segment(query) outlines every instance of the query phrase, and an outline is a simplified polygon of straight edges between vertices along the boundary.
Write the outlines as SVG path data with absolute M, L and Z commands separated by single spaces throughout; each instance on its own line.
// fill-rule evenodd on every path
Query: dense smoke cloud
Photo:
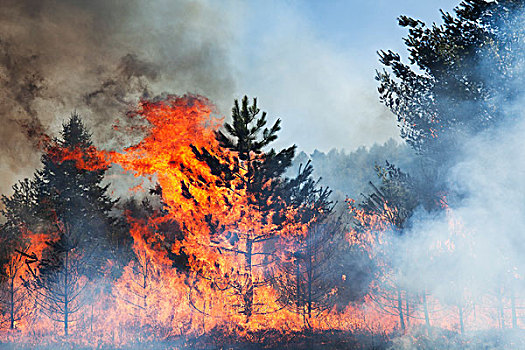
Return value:
M 499 77 L 491 77 L 490 71 L 502 62 L 489 55 L 481 55 L 484 59 L 477 65 L 472 67 L 474 73 L 486 78 L 486 84 L 499 92 L 488 101 L 467 102 L 464 108 L 465 114 L 476 110 L 481 103 L 496 104 L 501 118 L 494 126 L 480 131 L 454 135 L 455 149 L 454 159 L 435 166 L 433 170 L 445 174 L 438 179 L 445 182 L 449 197 L 444 192 L 444 202 L 448 202 L 448 209 L 431 212 L 421 208 L 414 213 L 404 235 L 399 235 L 392 232 L 385 244 L 377 247 L 393 267 L 398 286 L 412 295 L 421 295 L 425 293 L 437 299 L 441 304 L 450 307 L 459 328 L 458 307 L 463 308 L 467 332 L 474 329 L 487 329 L 491 327 L 483 318 L 476 319 L 476 305 L 492 315 L 491 321 L 499 318 L 502 327 L 512 327 L 511 303 L 518 305 L 523 302 L 525 283 L 524 276 L 525 266 L 523 233 L 525 229 L 525 187 L 523 180 L 525 157 L 525 123 L 523 86 L 525 49 L 522 42 L 517 41 L 509 44 L 504 62 L 513 64 L 503 67 L 508 73 Z M 507 38 L 523 37 L 525 27 L 524 14 L 519 12 L 512 21 L 513 27 L 500 32 L 502 42 Z M 451 154 L 447 144 L 442 150 L 442 154 Z M 423 307 L 420 299 L 415 306 L 420 312 Z M 506 315 L 502 318 L 497 312 L 502 312 Z M 435 150 L 435 156 L 439 157 L 439 150 Z
M 78 110 L 94 134 L 95 143 L 103 147 L 120 147 L 111 127 L 117 117 L 136 103 L 138 98 L 156 95 L 166 91 L 173 93 L 202 93 L 218 103 L 231 100 L 233 85 L 227 53 L 230 42 L 228 16 L 223 13 L 219 16 L 218 10 L 205 1 L 131 1 L 119 2 L 100 0 L 91 1 L 51 0 L 7 0 L 2 2 L 0 16 L 0 118 L 3 124 L 0 133 L 0 161 L 2 162 L 0 192 L 6 193 L 15 179 L 27 176 L 38 166 L 38 145 L 44 134 L 55 135 L 61 124 L 73 110 Z

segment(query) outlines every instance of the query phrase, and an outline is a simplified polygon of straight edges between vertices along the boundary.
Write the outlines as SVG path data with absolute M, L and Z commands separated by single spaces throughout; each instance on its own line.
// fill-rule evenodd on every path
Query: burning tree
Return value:
M 84 305 L 83 299 L 88 280 L 85 274 L 89 270 L 87 260 L 89 260 L 79 248 L 80 237 L 73 235 L 71 229 L 66 225 L 59 225 L 59 231 L 57 240 L 47 242 L 47 247 L 43 252 L 41 260 L 34 260 L 27 262 L 29 264 L 38 262 L 37 271 L 30 267 L 33 280 L 27 280 L 26 285 L 39 305 L 42 312 L 52 320 L 63 324 L 64 335 L 68 336 L 71 323 L 78 321 L 74 317 Z M 25 255 L 31 259 L 35 256 Z
M 43 168 L 36 173 L 35 178 L 38 205 L 36 212 L 41 221 L 44 232 L 48 227 L 51 232 L 57 232 L 56 224 L 65 225 L 81 246 L 93 250 L 98 250 L 97 254 L 91 254 L 93 259 L 99 259 L 98 263 L 99 267 L 107 256 L 114 228 L 115 220 L 109 214 L 115 202 L 107 195 L 108 185 L 102 186 L 101 183 L 108 168 L 95 156 L 91 136 L 77 114 L 73 114 L 69 120 L 63 126 L 61 134 L 62 138 L 54 140 L 42 157 Z M 76 154 L 78 159 L 67 159 L 68 154 Z M 91 166 L 79 166 L 78 161 L 84 162 Z
M 77 166 L 76 160 L 64 160 L 61 155 L 69 153 L 78 153 L 82 159 L 94 164 L 91 139 L 78 115 L 73 114 L 67 123 L 63 125 L 62 140 L 54 139 L 42 157 L 43 169 L 36 172 L 34 181 L 25 180 L 23 190 L 32 196 L 32 204 L 28 209 L 30 216 L 21 218 L 20 224 L 23 228 L 29 226 L 33 231 L 44 235 L 47 239 L 45 246 L 33 246 L 28 249 L 18 250 L 26 258 L 32 278 L 26 280 L 26 285 L 46 315 L 64 325 L 64 333 L 68 335 L 72 315 L 79 311 L 82 304 L 80 300 L 88 279 L 96 277 L 100 268 L 111 255 L 107 244 L 110 239 L 114 220 L 108 215 L 114 203 L 106 194 L 107 186 L 99 186 L 107 167 L 98 166 L 94 169 L 88 169 Z M 43 252 L 37 255 L 34 251 Z
M 122 274 L 113 287 L 113 292 L 116 297 L 118 308 L 123 314 L 116 320 L 124 330 L 132 330 L 128 336 L 139 340 L 143 340 L 153 336 L 157 337 L 180 336 L 191 329 L 194 319 L 186 302 L 187 298 L 187 288 L 184 282 L 184 274 L 178 274 L 167 251 L 160 243 L 154 227 L 149 226 L 150 230 L 144 230 L 149 224 L 138 219 L 128 218 L 130 222 L 130 232 L 134 240 L 133 247 L 134 256 L 128 265 L 124 267 Z
M 32 241 L 35 235 L 31 233 L 30 229 L 35 227 L 36 220 L 35 216 L 36 198 L 36 194 L 33 181 L 26 179 L 13 186 L 13 195 L 9 197 L 2 195 L 2 202 L 4 206 L 2 214 L 6 220 L 2 227 L 0 240 L 2 248 L 1 253 L 1 262 L 2 270 L 0 273 L 2 285 L 2 293 L 0 297 L 0 301 L 8 316 L 7 320 L 11 329 L 16 328 L 16 324 L 23 320 L 28 321 L 27 318 L 33 311 L 29 305 L 23 301 L 27 298 L 27 291 L 24 287 L 21 279 L 27 271 L 24 260 L 24 254 L 28 252 Z
M 239 217 L 226 225 L 217 220 L 212 212 L 206 215 L 206 220 L 211 229 L 212 238 L 211 243 L 218 251 L 242 257 L 242 267 L 233 267 L 219 278 L 207 276 L 217 288 L 224 290 L 232 290 L 237 297 L 236 305 L 239 313 L 245 315 L 248 322 L 253 313 L 264 313 L 277 311 L 267 307 L 268 300 L 256 302 L 257 289 L 270 287 L 273 277 L 268 273 L 276 261 L 275 246 L 281 236 L 298 234 L 311 222 L 324 211 L 329 212 L 328 191 L 318 190 L 310 178 L 312 168 L 308 166 L 294 179 L 283 179 L 284 172 L 291 164 L 295 151 L 295 145 L 278 152 L 272 149 L 264 153 L 263 149 L 277 138 L 277 133 L 280 129 L 280 120 L 276 121 L 270 129 L 266 128 L 266 112 L 259 116 L 260 111 L 255 99 L 250 107 L 246 95 L 240 105 L 237 100 L 232 110 L 232 124 L 226 123 L 223 131 L 216 131 L 216 137 L 220 148 L 227 152 L 228 157 L 220 156 L 221 153 L 212 153 L 208 149 L 193 147 L 193 151 L 197 158 L 208 165 L 212 173 L 221 179 L 220 186 L 232 189 L 231 202 L 226 205 L 235 206 L 241 210 Z M 308 215 L 298 213 L 309 209 Z

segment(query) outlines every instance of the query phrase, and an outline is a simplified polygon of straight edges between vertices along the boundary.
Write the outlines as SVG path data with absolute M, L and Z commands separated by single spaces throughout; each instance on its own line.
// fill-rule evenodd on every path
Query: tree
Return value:
M 307 225 L 307 229 L 299 231 L 295 234 L 287 235 L 281 238 L 278 251 L 279 257 L 275 272 L 276 276 L 273 280 L 273 285 L 279 294 L 279 303 L 291 311 L 300 315 L 303 319 L 304 326 L 308 328 L 312 327 L 311 320 L 342 302 L 346 306 L 349 301 L 354 301 L 363 296 L 363 279 L 358 277 L 361 267 L 353 261 L 356 255 L 350 248 L 344 237 L 346 227 L 340 217 L 336 217 L 333 211 L 335 205 L 330 201 L 331 189 L 318 186 L 321 180 L 314 181 L 312 177 L 313 169 L 309 161 L 305 167 L 299 166 L 298 175 L 289 181 L 289 189 L 284 192 L 289 195 L 284 197 L 285 203 L 295 203 L 296 214 L 294 220 Z
M 406 331 L 406 323 L 410 316 L 410 294 L 408 290 L 403 291 L 403 287 L 399 280 L 403 272 L 390 260 L 393 254 L 391 240 L 386 237 L 389 231 L 398 236 L 403 235 L 409 220 L 419 203 L 415 186 L 410 176 L 388 162 L 386 168 L 377 167 L 377 172 L 381 179 L 381 186 L 376 186 L 370 182 L 373 191 L 365 197 L 360 206 L 360 210 L 353 208 L 355 215 L 355 221 L 354 225 L 356 232 L 363 232 L 372 237 L 368 251 L 376 265 L 376 274 L 370 294 L 380 309 L 389 314 L 399 317 L 399 325 L 402 332 Z M 382 235 L 378 239 L 377 235 Z M 424 316 L 428 316 L 427 311 Z
M 431 159 L 435 167 L 441 163 L 448 164 L 453 160 L 459 146 L 464 137 L 496 125 L 506 118 L 506 112 L 500 106 L 517 98 L 515 86 L 520 73 L 514 70 L 524 58 L 519 48 L 524 37 L 523 29 L 518 23 L 524 5 L 522 1 L 509 0 L 501 1 L 465 0 L 455 10 L 456 16 L 442 12 L 443 25 L 428 27 L 422 22 L 405 16 L 399 18 L 399 25 L 409 28 L 409 34 L 405 41 L 409 54 L 410 65 L 402 63 L 399 53 L 380 51 L 380 60 L 391 73 L 386 70 L 377 74 L 380 98 L 395 114 L 401 127 L 401 136 L 418 151 Z
M 302 316 L 304 328 L 311 328 L 316 325 L 311 323 L 336 307 L 345 308 L 349 302 L 354 302 L 363 298 L 367 291 L 371 275 L 366 257 L 358 250 L 351 247 L 345 237 L 346 227 L 340 217 L 331 217 L 323 221 L 311 224 L 305 236 L 292 238 L 293 242 L 283 246 L 276 273 L 276 277 L 273 284 L 279 295 L 279 303 L 289 310 Z
M 70 323 L 74 321 L 71 317 L 83 307 L 82 298 L 89 279 L 95 278 L 108 257 L 108 253 L 115 221 L 109 214 L 115 202 L 107 194 L 108 186 L 101 185 L 107 167 L 97 164 L 97 158 L 92 154 L 93 146 L 90 135 L 76 113 L 62 126 L 61 139 L 55 139 L 42 156 L 43 169 L 36 172 L 34 181 L 36 202 L 34 214 L 38 219 L 39 232 L 46 234 L 49 238 L 40 259 L 33 254 L 29 256 L 33 265 L 31 269 L 33 280 L 26 283 L 45 314 L 54 320 L 63 323 L 65 336 L 69 334 Z M 75 159 L 66 160 L 66 154 L 78 154 L 80 159 L 92 165 L 93 169 L 79 165 Z
M 445 197 L 454 206 L 468 196 L 457 189 L 451 189 L 447 180 L 451 167 L 455 165 L 462 154 L 465 141 L 483 132 L 491 133 L 503 123 L 513 122 L 518 114 L 504 107 L 514 105 L 522 94 L 518 87 L 522 85 L 522 68 L 525 58 L 522 48 L 525 35 L 522 23 L 525 3 L 520 0 L 487 1 L 483 0 L 464 0 L 451 14 L 442 12 L 443 24 L 427 27 L 423 22 L 404 16 L 399 17 L 399 25 L 408 28 L 408 36 L 404 39 L 409 52 L 409 64 L 403 63 L 399 54 L 389 51 L 379 53 L 381 62 L 386 68 L 375 77 L 379 82 L 380 99 L 396 116 L 401 127 L 401 135 L 419 154 L 420 170 L 411 172 L 414 192 L 417 197 L 417 202 L 428 211 L 443 212 L 446 208 L 441 203 Z M 463 330 L 462 300 L 458 300 L 461 324 Z M 453 277 L 455 286 L 467 285 Z M 427 323 L 429 319 L 425 299 L 423 301 Z
M 23 254 L 27 252 L 30 248 L 32 235 L 31 230 L 35 228 L 36 221 L 34 209 L 36 205 L 36 195 L 34 183 L 27 178 L 13 186 L 13 194 L 9 197 L 2 195 L 2 202 L 4 206 L 2 214 L 6 221 L 2 226 L 0 239 L 1 245 L 0 258 L 2 269 L 0 272 L 0 282 L 2 286 L 2 292 L 0 295 L 0 302 L 8 315 L 8 322 L 11 329 L 16 328 L 16 324 L 20 321 L 28 317 L 31 311 L 27 301 L 24 303 L 27 296 L 27 291 L 24 287 L 21 280 L 26 271 Z
M 328 245 L 338 229 L 334 225 L 333 230 L 322 230 L 321 225 L 331 214 L 333 208 L 329 199 L 331 192 L 328 188 L 318 188 L 319 181 L 315 182 L 311 177 L 313 169 L 309 161 L 304 168 L 299 167 L 298 176 L 289 182 L 289 190 L 285 199 L 286 203 L 296 203 L 298 210 L 294 219 L 309 225 L 308 230 L 282 238 L 283 246 L 279 250 L 281 254 L 278 260 L 278 266 L 275 272 L 278 276 L 273 279 L 273 286 L 277 289 L 279 296 L 279 303 L 302 316 L 305 327 L 310 327 L 310 321 L 313 311 L 322 312 L 333 306 L 332 300 L 334 296 L 329 294 L 333 287 L 328 279 L 324 280 L 322 274 L 321 261 L 327 262 L 327 259 L 333 251 Z
M 52 320 L 63 324 L 64 335 L 68 336 L 71 323 L 77 321 L 74 317 L 84 305 L 83 294 L 87 288 L 88 280 L 85 273 L 91 270 L 89 264 L 90 260 L 86 252 L 81 250 L 79 246 L 80 237 L 75 235 L 67 224 L 59 225 L 58 239 L 46 242 L 47 247 L 43 252 L 41 260 L 37 260 L 35 255 L 23 254 L 29 258 L 28 265 L 38 263 L 36 269 L 29 267 L 33 280 L 26 280 L 26 287 L 30 290 L 42 312 Z
M 35 179 L 38 206 L 36 210 L 46 232 L 60 232 L 60 225 L 67 227 L 65 234 L 75 237 L 75 244 L 80 249 L 91 250 L 90 257 L 97 260 L 96 265 L 93 261 L 92 267 L 101 266 L 104 262 L 112 243 L 112 236 L 114 232 L 115 219 L 109 215 L 116 201 L 110 198 L 107 193 L 109 185 L 101 186 L 107 167 L 97 163 L 91 138 L 78 114 L 72 114 L 69 120 L 64 124 L 61 133 L 62 139 L 56 139 L 42 157 L 43 169 L 36 172 Z M 82 160 L 95 164 L 94 169 L 90 169 L 77 164 L 76 160 L 64 160 L 64 155 L 69 153 L 77 153 Z
M 10 258 L 8 262 L 2 265 L 2 271 L 0 272 L 1 280 L 0 305 L 2 305 L 2 310 L 6 312 L 8 316 L 7 320 L 9 324 L 9 329 L 15 329 L 18 322 L 29 316 L 32 311 L 30 303 L 27 300 L 29 294 L 22 282 L 23 275 L 26 271 L 25 267 L 24 254 L 29 250 L 29 241 L 19 242 L 15 251 L 10 252 Z M 4 250 L 11 250 L 13 247 L 4 246 Z
M 378 187 L 371 182 L 369 184 L 373 190 L 370 194 L 366 195 L 360 206 L 367 214 L 376 214 L 387 217 L 389 222 L 397 229 L 399 234 L 402 234 L 408 220 L 419 203 L 418 198 L 418 193 L 414 185 L 412 178 L 394 165 L 387 162 L 385 168 L 377 166 L 376 168 L 378 175 L 381 179 L 381 185 Z
M 232 291 L 237 297 L 237 311 L 249 320 L 253 313 L 262 313 L 255 304 L 255 295 L 258 287 L 269 287 L 273 277 L 263 274 L 260 268 L 274 264 L 276 259 L 274 252 L 277 239 L 289 227 L 306 224 L 308 220 L 305 215 L 298 215 L 302 208 L 309 206 L 313 197 L 305 195 L 304 191 L 317 191 L 311 179 L 311 167 L 307 167 L 294 179 L 287 179 L 283 176 L 290 165 L 294 156 L 296 147 L 292 146 L 278 151 L 273 149 L 265 150 L 275 139 L 280 128 L 279 118 L 270 128 L 266 128 L 266 112 L 261 115 L 255 98 L 251 106 L 246 95 L 240 103 L 236 99 L 232 112 L 232 123 L 226 123 L 223 130 L 216 131 L 216 138 L 223 153 L 193 146 L 193 152 L 198 159 L 208 165 L 212 173 L 218 178 L 217 183 L 224 188 L 231 188 L 234 193 L 234 200 L 238 200 L 237 208 L 242 208 L 239 220 L 228 227 L 217 221 L 213 213 L 207 214 L 206 219 L 213 235 L 212 244 L 220 251 L 242 257 L 244 266 L 228 272 L 220 278 L 214 277 L 212 284 L 218 289 Z M 319 209 L 328 211 L 327 192 L 320 191 L 316 198 Z M 311 220 L 314 211 L 309 212 Z

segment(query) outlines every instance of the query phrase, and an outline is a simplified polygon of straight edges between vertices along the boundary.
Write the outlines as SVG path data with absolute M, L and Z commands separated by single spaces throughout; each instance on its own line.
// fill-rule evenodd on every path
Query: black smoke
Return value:
M 33 0 L 1 0 L 0 5 L 0 119 L 3 125 L 0 129 L 0 161 L 3 165 L 0 171 L 0 193 L 6 193 L 15 180 L 29 175 L 38 165 L 40 147 L 49 135 L 54 135 L 73 110 L 77 110 L 84 118 L 97 143 L 109 149 L 122 146 L 112 127 L 116 119 L 136 104 L 139 99 L 154 96 L 166 91 L 173 93 L 195 92 L 205 94 L 215 101 L 230 101 L 233 89 L 232 70 L 228 55 L 231 38 L 227 18 L 219 15 L 219 10 L 204 1 L 181 1 Z

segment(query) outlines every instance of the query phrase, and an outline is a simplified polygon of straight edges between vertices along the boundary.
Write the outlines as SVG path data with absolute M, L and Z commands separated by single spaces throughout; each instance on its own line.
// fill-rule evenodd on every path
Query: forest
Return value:
M 39 134 L 40 163 L 32 176 L 12 184 L 12 192 L 2 195 L 0 238 L 0 347 L 19 349 L 136 349 L 514 349 L 525 348 L 525 241 L 524 134 L 523 93 L 525 54 L 525 2 L 520 0 L 463 0 L 452 13 L 442 12 L 442 24 L 429 26 L 419 20 L 402 15 L 397 21 L 406 31 L 407 59 L 391 51 L 378 51 L 382 68 L 375 76 L 379 98 L 396 119 L 403 143 L 394 140 L 348 152 L 336 149 L 308 154 L 295 145 L 276 148 L 282 121 L 264 112 L 264 101 L 248 95 L 232 101 L 231 116 L 218 116 L 213 101 L 198 94 L 145 96 L 125 114 L 126 123 L 114 123 L 114 132 L 134 140 L 123 149 L 106 149 L 97 145 L 80 112 L 65 116 L 58 135 Z M 115 195 L 116 187 L 129 187 L 125 195 Z

